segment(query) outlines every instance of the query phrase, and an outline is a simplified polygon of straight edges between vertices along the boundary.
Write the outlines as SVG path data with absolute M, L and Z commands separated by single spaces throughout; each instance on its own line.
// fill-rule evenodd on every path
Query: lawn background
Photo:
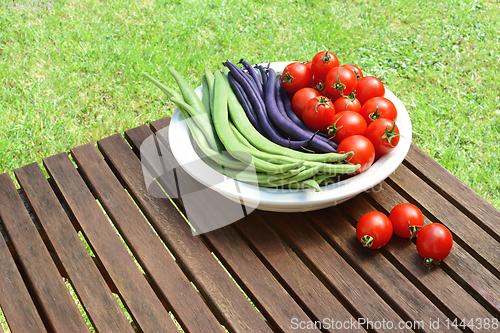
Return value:
M 43 158 L 171 114 L 174 108 L 155 87 L 139 75 L 145 71 L 174 87 L 167 67 L 176 67 L 194 86 L 199 85 L 205 65 L 216 70 L 226 58 L 236 62 L 243 57 L 251 63 L 293 60 L 308 60 L 317 52 L 326 48 L 338 55 L 341 63 L 354 63 L 370 74 L 384 78 L 385 85 L 400 98 L 409 111 L 413 124 L 413 142 L 498 208 L 500 204 L 499 140 L 500 136 L 500 22 L 500 4 L 496 1 L 325 1 L 221 1 L 62 1 L 53 2 L 55 11 L 11 10 L 0 6 L 0 172 L 7 172 Z

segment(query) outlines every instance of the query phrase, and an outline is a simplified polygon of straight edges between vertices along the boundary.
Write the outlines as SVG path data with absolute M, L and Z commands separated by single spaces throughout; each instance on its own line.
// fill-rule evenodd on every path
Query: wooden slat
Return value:
M 372 321 L 390 321 L 396 325 L 403 320 L 359 274 L 340 255 L 305 219 L 303 215 L 294 214 L 292 220 L 288 214 L 280 213 L 266 212 L 265 215 L 272 225 L 291 242 L 296 252 L 300 253 L 301 257 L 312 266 L 317 273 L 323 278 L 342 300 L 346 304 L 354 311 L 357 318 L 367 318 Z M 376 331 L 392 331 L 386 327 Z M 399 331 L 412 331 L 403 329 Z
M 467 246 L 478 254 L 474 256 L 479 256 L 491 265 L 497 275 L 500 276 L 500 257 L 498 254 L 498 250 L 500 243 L 476 224 L 471 221 L 467 216 L 436 192 L 431 186 L 426 183 L 402 164 L 398 168 L 390 177 L 390 180 L 403 190 L 423 207 L 427 211 L 449 228 L 451 232 L 463 242 L 462 245 Z
M 88 332 L 88 328 L 62 279 L 34 224 L 25 207 L 9 175 L 4 173 L 0 178 L 0 202 L 2 206 L 2 220 L 5 228 L 19 257 L 20 262 L 37 300 L 43 309 L 39 309 L 45 316 L 50 331 L 61 332 Z
M 498 240 L 500 240 L 500 211 L 452 174 L 418 147 L 412 144 L 405 160 L 404 164 L 438 192 L 451 202 L 476 223 L 482 226 L 492 234 Z
M 421 290 L 430 297 L 434 297 L 435 301 L 440 302 L 453 312 L 453 316 L 459 318 L 465 318 L 468 320 L 475 318 L 491 318 L 491 314 L 472 297 L 443 270 L 439 267 L 434 267 L 431 271 L 423 264 L 422 259 L 411 242 L 395 237 L 384 248 L 384 252 L 391 256 L 391 261 L 399 263 L 401 271 L 405 273 L 412 282 Z M 351 216 L 356 222 L 367 212 L 377 210 L 361 196 L 357 196 L 347 202 L 340 204 L 340 208 Z
M 133 197 L 155 229 L 191 278 L 206 300 L 228 329 L 233 332 L 265 332 L 270 330 L 264 319 L 250 303 L 216 260 L 199 237 L 193 237 L 190 227 L 172 204 L 165 200 L 149 195 L 142 177 L 142 164 L 127 145 L 123 142 L 114 146 L 111 151 L 103 147 L 102 151 Z M 144 140 L 153 133 L 146 127 L 142 126 L 125 132 L 133 147 L 139 147 Z M 115 151 L 119 151 L 121 159 L 117 159 L 113 157 Z
M 90 186 L 94 194 L 98 198 L 138 261 L 146 272 L 151 281 L 158 287 L 162 295 L 181 326 L 191 332 L 199 332 L 205 330 L 212 332 L 223 332 L 223 329 L 181 270 L 163 244 L 114 175 L 94 145 L 85 145 L 71 150 L 72 155 L 83 177 Z M 123 139 L 119 134 L 98 141 L 100 148 L 113 154 L 107 154 L 107 158 L 113 158 L 125 164 L 125 156 L 119 154 L 120 150 L 114 148 L 117 142 L 125 144 Z
M 131 326 L 93 261 L 49 184 L 38 164 L 34 163 L 15 170 L 16 177 L 33 211 L 44 230 L 75 290 L 93 325 L 98 331 L 107 332 L 135 332 Z
M 386 301 L 394 307 L 401 308 L 400 312 L 404 313 L 405 320 L 421 322 L 426 326 L 430 318 L 444 323 L 448 317 L 439 309 L 394 266 L 379 251 L 363 248 L 356 238 L 355 228 L 333 208 L 309 212 L 307 214 L 319 228 L 329 242 L 335 244 L 335 248 L 340 250 L 353 266 L 378 290 L 385 295 Z M 429 331 L 443 332 L 451 330 L 443 326 L 435 329 L 428 327 Z
M 16 266 L 15 262 L 7 245 L 1 237 L 0 242 L 0 305 L 10 329 L 12 333 L 23 332 L 46 332 L 45 328 L 38 312 L 23 281 L 21 274 Z M 6 214 L 3 201 L 0 201 L 0 221 L 5 213 Z M 3 187 L 0 191 L 4 191 Z
M 254 212 L 246 218 L 235 223 L 236 227 L 253 246 L 258 254 L 274 274 L 294 297 L 302 306 L 312 319 L 319 321 L 324 321 L 326 327 L 332 323 L 328 320 L 333 318 L 337 321 L 348 322 L 352 320 L 356 320 L 342 304 L 318 278 L 312 272 L 283 240 L 274 231 L 261 217 L 257 212 Z
M 466 289 L 474 292 L 474 296 L 480 299 L 488 304 L 490 308 L 500 316 L 500 278 L 495 276 L 462 247 L 459 244 L 455 243 L 449 255 L 446 259 L 440 266 L 448 272 L 448 274 L 452 274 L 454 279 L 462 281 L 460 285 L 467 285 Z M 384 182 L 378 191 L 371 191 L 367 194 L 372 198 L 388 213 L 397 205 L 404 202 L 408 202 L 404 197 L 386 183 Z M 428 218 L 424 215 L 425 224 L 431 223 Z M 413 248 L 412 251 L 415 251 L 412 244 L 407 245 Z M 415 201 L 414 204 L 419 205 Z
M 44 163 L 47 170 L 64 199 L 66 204 L 80 226 L 93 251 L 102 263 L 118 290 L 130 314 L 140 328 L 146 332 L 175 332 L 177 329 L 166 310 L 135 263 L 108 220 L 106 216 L 98 204 L 66 153 L 62 153 L 44 159 Z

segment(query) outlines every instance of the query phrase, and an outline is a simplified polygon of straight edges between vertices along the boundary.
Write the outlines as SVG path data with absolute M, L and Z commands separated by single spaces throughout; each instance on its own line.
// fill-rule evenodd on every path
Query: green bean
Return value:
M 308 179 L 303 181 L 297 182 L 293 182 L 289 184 L 286 185 L 287 188 L 294 189 L 302 189 L 311 188 L 315 189 L 316 192 L 320 192 L 322 190 L 321 189 L 318 183 L 315 179 Z
M 360 166 L 358 163 L 357 165 L 342 163 L 332 163 L 334 164 L 322 163 L 317 164 L 315 163 L 310 163 L 312 164 L 319 167 L 319 172 L 320 172 L 332 175 L 339 174 L 343 174 L 355 172 Z
M 229 123 L 231 130 L 237 139 L 243 144 L 252 150 L 256 148 L 252 146 L 245 137 L 243 137 L 241 133 L 240 133 L 232 122 Z
M 341 173 L 350 173 L 356 171 L 359 167 L 359 165 L 342 164 L 336 163 L 338 164 L 325 163 L 317 162 L 305 161 L 303 166 L 308 168 L 311 167 L 318 167 L 319 172 L 327 173 L 330 176 Z M 230 123 L 231 130 L 237 139 L 246 146 L 254 150 L 257 150 L 237 129 L 234 124 Z M 276 163 L 281 163 L 292 162 L 296 159 L 287 158 L 283 156 L 277 155 L 273 161 Z
M 188 116 L 188 118 L 194 119 L 202 131 L 210 145 L 214 150 L 216 149 L 223 152 L 224 149 L 222 143 L 220 150 L 218 146 L 213 144 L 213 141 L 216 135 L 214 128 L 210 123 L 210 117 L 207 113 L 199 114 L 195 109 L 195 108 L 188 104 L 182 99 L 176 97 L 169 99 L 174 103 L 180 108 L 181 108 L 188 113 L 183 113 L 183 117 Z
M 289 184 L 293 182 L 296 182 L 303 181 L 312 177 L 319 172 L 319 167 L 312 167 L 304 170 L 296 175 L 292 177 L 280 179 L 271 182 L 269 185 L 274 186 L 281 186 Z
M 251 162 L 251 160 L 246 161 L 246 163 L 235 159 L 227 155 L 222 152 L 218 152 L 211 148 L 206 138 L 201 130 L 193 119 L 183 114 L 188 113 L 184 110 L 184 106 L 180 106 L 179 109 L 184 118 L 195 141 L 197 145 L 203 153 L 219 165 L 223 167 L 238 170 L 253 169 Z
M 223 168 L 219 165 L 213 161 L 209 159 L 204 159 L 204 162 L 218 172 L 236 180 L 252 184 L 260 185 L 268 184 L 278 177 L 278 176 L 266 173 L 247 171 L 241 171 L 228 168 Z M 284 179 L 295 176 L 293 173 L 283 173 L 279 175 L 279 178 Z
M 169 68 L 170 72 L 176 81 L 182 94 L 184 101 L 191 106 L 194 113 L 190 116 L 200 116 L 205 118 L 206 116 L 208 121 L 206 126 L 207 130 L 210 126 L 211 130 L 204 131 L 211 146 L 215 149 L 219 151 L 223 151 L 223 146 L 220 140 L 217 136 L 213 127 L 213 121 L 211 116 L 196 93 L 186 80 L 173 68 Z M 207 80 L 208 83 L 208 77 Z
M 178 92 L 171 88 L 166 86 L 154 78 L 152 77 L 147 73 L 143 72 L 142 75 L 147 78 L 153 83 L 161 90 L 166 94 L 168 98 L 176 97 L 177 98 L 182 98 L 181 94 L 178 93 Z
M 339 178 L 334 176 L 328 175 L 321 175 L 323 176 L 314 177 L 314 178 L 317 182 L 319 184 L 322 186 L 327 186 L 338 182 L 339 180 Z
M 227 97 L 228 90 L 221 72 L 215 72 L 214 93 L 214 103 L 213 116 L 214 126 L 225 148 L 231 155 L 237 159 L 240 159 L 242 155 L 252 154 L 255 168 L 259 171 L 271 173 L 281 173 L 286 172 L 299 166 L 304 162 L 300 161 L 294 163 L 277 165 L 260 158 L 255 152 L 248 147 L 240 143 L 236 138 L 230 128 L 229 123 L 229 119 Z
M 207 79 L 206 76 L 203 76 L 202 81 L 202 102 L 208 114 L 212 115 L 211 114 L 210 88 L 208 85 Z
M 210 102 L 210 109 L 213 110 L 213 93 L 214 81 L 215 79 L 213 74 L 206 66 L 204 70 L 205 74 L 205 77 L 207 81 L 209 96 L 208 94 L 208 98 Z

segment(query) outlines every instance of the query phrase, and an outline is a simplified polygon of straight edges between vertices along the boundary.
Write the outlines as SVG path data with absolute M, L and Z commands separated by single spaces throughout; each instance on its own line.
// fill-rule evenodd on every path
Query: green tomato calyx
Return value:
M 399 133 L 395 133 L 394 131 L 396 127 L 395 120 L 393 120 L 393 125 L 391 129 L 389 131 L 389 126 L 386 126 L 386 130 L 384 135 L 382 137 L 383 140 L 384 138 L 388 140 L 390 146 L 393 147 L 395 147 L 394 146 L 391 141 L 394 137 L 400 136 L 400 134 Z
M 290 83 L 294 78 L 290 73 L 288 68 L 285 68 L 285 72 L 283 74 L 279 75 L 276 76 L 282 78 L 283 78 L 283 82 Z
M 410 236 L 409 240 L 410 240 L 417 235 L 417 233 L 424 227 L 422 226 L 412 226 L 410 223 L 410 221 L 408 221 L 408 227 L 410 230 Z
M 327 130 L 328 132 L 329 137 L 335 137 L 337 131 L 343 127 L 344 126 L 337 127 L 336 125 L 339 120 L 344 116 L 342 114 L 332 125 L 328 126 Z
M 436 262 L 434 259 L 427 257 L 428 258 L 424 258 L 424 265 L 430 269 L 434 266 L 440 265 L 440 262 Z
M 379 111 L 379 105 L 377 102 L 376 109 L 373 113 L 372 112 L 369 116 L 369 118 L 373 121 L 377 120 L 380 116 L 381 118 L 381 113 Z
M 333 87 L 335 91 L 340 92 L 342 95 L 343 93 L 343 91 L 346 87 L 346 85 L 342 83 L 341 83 L 338 71 L 337 72 L 337 82 L 331 87 Z
M 315 112 L 318 112 L 318 110 L 317 110 L 320 105 L 323 105 L 328 108 L 331 108 L 329 104 L 329 99 L 323 96 L 319 96 L 314 98 L 318 100 L 318 101 L 315 106 Z
M 329 51 L 325 51 L 327 52 L 322 56 L 321 57 L 322 61 L 326 63 L 330 62 L 331 61 L 332 61 L 329 55 Z
M 369 235 L 364 235 L 360 240 L 363 245 L 363 247 L 371 247 L 373 244 L 373 237 Z

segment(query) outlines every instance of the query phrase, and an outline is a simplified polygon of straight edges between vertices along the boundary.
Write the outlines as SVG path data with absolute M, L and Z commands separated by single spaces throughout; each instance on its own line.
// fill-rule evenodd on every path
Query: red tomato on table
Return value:
M 356 234 L 357 238 L 363 245 L 365 247 L 372 249 L 378 249 L 387 244 L 392 237 L 393 231 L 392 223 L 388 217 L 382 213 L 377 211 L 369 212 L 363 215 L 356 225 Z
M 420 209 L 414 205 L 409 203 L 402 203 L 395 206 L 391 211 L 389 217 L 393 225 L 394 233 L 401 237 L 406 238 L 412 238 L 418 235 L 419 231 L 423 228 L 424 224 L 424 217 Z
M 439 223 L 431 223 L 422 228 L 417 238 L 417 250 L 421 257 L 424 258 L 424 264 L 430 268 L 431 267 L 438 264 L 446 258 L 451 251 L 453 244 L 453 236 L 447 227 Z

